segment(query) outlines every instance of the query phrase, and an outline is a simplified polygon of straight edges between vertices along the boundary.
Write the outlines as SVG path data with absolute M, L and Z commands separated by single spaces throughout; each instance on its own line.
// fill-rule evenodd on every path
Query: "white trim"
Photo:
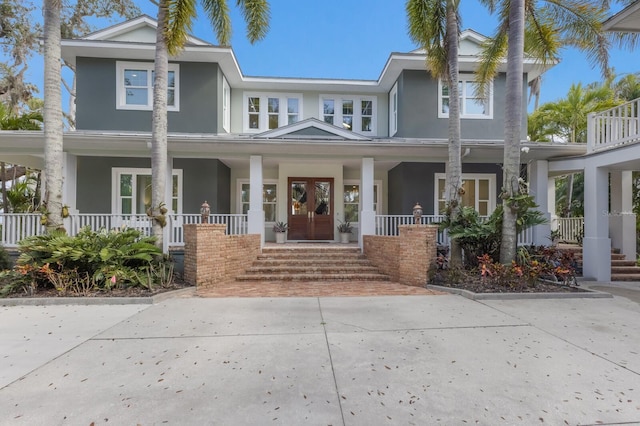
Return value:
M 227 133 L 231 133 L 231 89 L 227 80 L 225 76 L 222 76 L 222 82 L 223 94 L 222 98 L 223 120 L 223 128 Z
M 146 175 L 151 176 L 152 172 L 150 168 L 134 168 L 112 167 L 112 180 L 111 178 L 112 193 L 111 208 L 112 214 L 121 215 L 122 209 L 120 191 L 120 176 L 129 174 L 133 176 L 132 181 L 132 214 L 145 214 L 146 212 L 136 212 L 135 194 L 137 193 L 136 182 L 136 177 L 139 175 Z M 183 194 L 183 169 L 172 169 L 172 176 L 177 176 L 178 180 L 177 212 L 172 212 L 172 206 L 173 196 L 170 203 L 166 206 L 169 211 L 176 214 L 182 214 Z
M 489 215 L 496 209 L 496 174 L 490 173 L 462 173 L 462 180 L 474 180 L 476 188 L 476 196 L 474 209 L 478 210 L 478 180 L 488 180 L 489 182 L 488 207 L 487 205 L 488 215 Z M 434 214 L 439 214 L 438 208 L 439 204 L 444 198 L 440 197 L 439 190 L 439 180 L 442 179 L 446 181 L 446 173 L 434 173 Z
M 398 128 L 398 86 L 397 81 L 393 86 L 389 94 L 389 100 L 388 98 L 389 106 L 389 135 L 390 137 L 394 136 L 397 132 Z
M 245 91 L 243 94 L 243 131 L 246 133 L 258 133 L 276 129 L 269 129 L 268 124 L 269 113 L 268 112 L 268 99 L 274 98 L 279 100 L 278 123 L 278 128 L 288 125 L 288 99 L 298 99 L 298 122 L 303 120 L 303 97 L 302 93 L 288 93 L 266 92 L 261 92 Z M 258 128 L 249 128 L 249 98 L 259 98 L 260 102 L 258 122 Z
M 466 86 L 464 83 L 470 82 L 475 83 L 475 79 L 474 74 L 459 74 L 459 82 L 462 82 L 462 89 L 460 95 L 460 119 L 493 119 L 493 108 L 494 104 L 493 87 L 493 82 L 489 83 L 488 94 L 488 114 L 466 114 L 465 109 L 465 99 L 475 96 L 468 96 Z M 444 112 L 443 111 L 443 81 L 439 78 L 438 83 L 437 103 L 438 101 L 438 118 L 449 118 L 449 114 Z
M 125 22 L 114 25 L 91 33 L 82 38 L 85 40 L 95 40 L 99 41 L 108 40 L 114 37 L 131 32 L 143 27 L 149 27 L 156 31 L 157 27 L 157 21 L 147 15 L 143 15 Z M 187 38 L 187 43 L 204 46 L 210 45 L 209 43 L 189 35 Z
M 382 214 L 382 180 L 374 180 L 375 195 L 376 195 L 374 204 L 376 208 L 375 210 L 375 214 Z M 343 179 L 342 198 L 342 202 L 343 214 L 344 212 L 344 186 L 350 186 L 357 185 L 359 189 L 361 185 L 361 179 Z M 361 201 L 361 197 L 359 197 L 358 208 L 359 215 L 362 209 Z M 358 222 L 351 222 L 354 224 L 359 224 L 359 220 Z
M 353 101 L 352 128 L 353 133 L 369 136 L 377 136 L 377 97 L 358 94 L 345 95 L 347 94 L 321 94 L 319 97 L 319 120 L 325 122 L 324 105 L 324 100 L 330 100 L 334 101 L 333 125 L 340 128 L 339 123 L 343 123 L 343 101 Z M 371 131 L 362 131 L 362 101 L 371 101 L 372 105 L 371 124 Z M 345 128 L 345 130 L 350 130 Z
M 237 214 L 243 214 L 242 205 L 247 203 L 242 203 L 242 185 L 245 184 L 250 185 L 250 179 L 244 178 L 237 178 L 236 181 L 236 210 Z M 264 189 L 264 185 L 276 185 L 276 201 L 275 205 L 276 207 L 275 216 L 277 221 L 281 201 L 277 199 L 278 189 L 278 179 L 263 179 L 263 191 Z M 273 225 L 276 221 L 266 221 L 265 219 L 265 224 Z M 263 199 L 262 205 L 264 210 L 264 197 Z
M 116 61 L 116 109 L 121 110 L 146 110 L 151 111 L 153 108 L 153 95 L 152 76 L 154 69 L 154 62 L 142 62 Z M 141 87 L 147 88 L 147 104 L 141 105 L 126 104 L 126 92 L 124 84 L 124 72 L 128 69 L 139 69 L 147 72 L 147 84 Z M 180 111 L 180 79 L 179 64 L 170 63 L 167 71 L 174 72 L 174 105 L 167 105 L 167 111 Z
M 333 125 L 326 123 L 315 118 L 309 118 L 290 125 L 267 131 L 256 136 L 253 138 L 285 138 L 292 133 L 312 127 L 336 136 L 322 136 L 321 139 L 329 139 L 336 138 L 350 140 L 370 140 L 370 138 L 365 137 L 356 133 L 342 129 Z M 305 135 L 293 135 L 289 137 L 302 138 L 307 138 Z M 308 138 L 313 139 L 314 137 L 308 136 Z

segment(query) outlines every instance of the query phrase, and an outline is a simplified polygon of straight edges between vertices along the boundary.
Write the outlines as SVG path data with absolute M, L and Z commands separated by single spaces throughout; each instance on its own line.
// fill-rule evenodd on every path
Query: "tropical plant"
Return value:
M 351 234 L 353 231 L 353 227 L 350 221 L 343 221 L 345 222 L 339 221 L 342 222 L 338 225 L 337 229 L 339 233 L 346 233 Z
M 279 222 L 275 222 L 275 223 L 272 229 L 273 229 L 273 232 L 278 233 L 282 233 L 286 232 L 288 228 L 288 224 L 286 222 L 278 221 Z
M 411 39 L 425 49 L 427 68 L 433 77 L 445 80 L 449 95 L 448 111 L 449 115 L 448 128 L 448 161 L 446 171 L 445 185 L 447 213 L 454 219 L 459 213 L 461 205 L 462 172 L 461 151 L 460 117 L 458 50 L 460 25 L 459 0 L 407 0 L 406 7 L 409 25 L 409 35 Z M 451 241 L 451 265 L 461 264 L 461 251 L 454 237 Z
M 169 55 L 175 55 L 179 53 L 187 41 L 196 12 L 197 0 L 189 0 L 177 2 L 169 0 L 159 0 L 158 8 L 154 73 L 155 71 L 155 87 L 153 93 L 152 131 L 151 140 L 152 182 L 152 206 L 160 206 L 166 203 L 165 185 L 167 173 L 167 110 L 168 64 Z M 247 37 L 252 44 L 264 37 L 268 29 L 269 15 L 269 6 L 267 0 L 238 0 L 237 4 L 242 13 L 247 25 Z M 202 5 L 216 33 L 218 41 L 221 45 L 229 45 L 231 34 L 231 25 L 227 0 L 202 0 Z M 162 225 L 155 219 L 152 226 L 158 248 L 163 246 Z M 151 217 L 159 217 L 159 207 L 152 207 Z
M 492 13 L 497 12 L 500 21 L 494 37 L 485 45 L 483 62 L 479 68 L 477 76 L 480 84 L 480 94 L 485 94 L 491 81 L 497 73 L 498 67 L 506 55 L 507 63 L 507 72 L 505 114 L 505 133 L 503 175 L 503 200 L 519 195 L 520 143 L 523 87 L 522 83 L 524 54 L 534 58 L 545 64 L 552 63 L 558 59 L 561 48 L 567 46 L 575 47 L 587 53 L 587 57 L 594 63 L 600 65 L 605 75 L 609 75 L 608 58 L 608 48 L 615 37 L 618 42 L 633 40 L 633 36 L 619 35 L 607 37 L 601 29 L 610 2 L 593 0 L 516 0 L 501 2 L 494 0 L 481 0 Z M 515 258 L 517 233 L 515 229 L 515 215 L 505 207 L 503 225 L 501 262 L 508 265 Z

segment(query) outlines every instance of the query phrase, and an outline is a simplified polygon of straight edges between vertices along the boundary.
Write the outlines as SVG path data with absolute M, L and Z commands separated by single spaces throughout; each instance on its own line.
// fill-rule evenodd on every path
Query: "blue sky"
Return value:
M 271 0 L 271 27 L 266 39 L 251 46 L 246 40 L 244 23 L 236 8 L 232 6 L 232 16 L 233 32 L 232 45 L 243 73 L 252 76 L 271 76 L 360 79 L 377 79 L 390 53 L 411 51 L 416 47 L 408 38 L 404 1 L 392 0 L 325 0 L 321 2 L 304 0 Z M 546 73 L 543 78 L 541 102 L 552 101 L 564 96 L 573 82 L 590 83 L 601 79 L 600 70 L 592 68 L 581 53 L 573 50 L 566 50 L 563 55 L 562 62 Z M 461 1 L 462 26 L 489 35 L 493 33 L 496 22 L 477 1 Z M 611 63 L 618 74 L 640 71 L 640 53 L 617 50 L 611 53 Z M 193 35 L 215 44 L 215 36 L 206 18 L 203 14 L 194 25 Z M 158 9 L 149 1 L 138 1 L 141 11 L 155 18 Z M 40 86 L 42 81 L 40 59 L 34 59 L 32 80 Z M 236 1 L 230 0 L 229 5 L 235 5 Z

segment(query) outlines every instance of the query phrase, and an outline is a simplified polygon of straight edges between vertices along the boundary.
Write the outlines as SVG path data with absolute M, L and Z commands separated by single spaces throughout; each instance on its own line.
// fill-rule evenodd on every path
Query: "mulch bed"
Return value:
M 566 293 L 585 292 L 589 291 L 579 287 L 569 286 L 538 281 L 532 286 L 523 285 L 516 283 L 512 285 L 503 285 L 484 279 L 481 277 L 468 274 L 463 279 L 458 282 L 451 282 L 443 272 L 439 271 L 429 283 L 435 285 L 466 290 L 475 293 Z

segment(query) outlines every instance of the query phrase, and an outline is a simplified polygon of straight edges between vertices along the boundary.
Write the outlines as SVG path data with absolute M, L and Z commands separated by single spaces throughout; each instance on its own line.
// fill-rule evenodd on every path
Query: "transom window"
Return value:
M 142 110 L 152 110 L 153 104 L 153 90 L 155 78 L 154 71 L 154 64 L 142 62 L 125 62 L 119 61 L 116 63 L 117 73 L 117 109 Z M 169 111 L 179 111 L 179 64 L 169 64 L 167 98 L 167 107 Z
M 375 127 L 377 102 L 375 97 L 350 96 L 346 95 L 337 96 L 331 95 L 322 95 L 320 98 L 320 104 L 321 120 L 327 123 L 358 133 L 370 135 L 375 135 L 376 131 Z
M 259 132 L 278 128 L 290 124 L 296 123 L 301 119 L 302 113 L 302 94 L 245 94 L 244 103 L 244 131 L 249 132 Z
M 360 199 L 360 195 L 359 191 L 360 185 L 359 181 L 345 181 L 343 194 L 344 206 L 344 216 L 345 220 L 354 223 L 359 223 Z M 380 182 L 374 183 L 373 197 L 374 211 L 379 213 L 379 202 L 380 196 L 379 191 L 381 187 Z
M 112 168 L 112 191 L 113 195 L 112 204 L 112 212 L 115 214 L 123 214 L 127 215 L 144 214 L 151 205 L 151 192 L 152 184 L 151 169 Z M 178 214 L 182 212 L 182 170 L 173 170 L 172 188 L 171 211 Z
M 276 222 L 277 212 L 277 184 L 273 181 L 268 183 L 263 183 L 263 209 L 265 213 L 265 222 Z M 240 210 L 243 215 L 248 213 L 250 206 L 250 184 L 246 181 L 240 181 L 238 186 L 240 190 L 239 198 L 240 204 Z
M 462 188 L 464 192 L 461 203 L 462 206 L 472 207 L 478 212 L 480 216 L 487 216 L 491 214 L 495 208 L 495 174 L 462 174 Z M 446 199 L 445 174 L 436 174 L 436 196 L 436 204 L 438 207 L 438 213 L 442 215 L 445 210 Z
M 460 78 L 458 85 L 460 100 L 460 114 L 461 118 L 489 119 L 493 118 L 493 85 L 491 84 L 489 88 L 489 98 L 482 98 L 476 95 L 476 85 L 473 75 L 466 75 L 462 74 Z M 447 118 L 449 115 L 449 103 L 450 97 L 448 84 L 440 79 L 439 84 L 439 106 L 439 118 Z

